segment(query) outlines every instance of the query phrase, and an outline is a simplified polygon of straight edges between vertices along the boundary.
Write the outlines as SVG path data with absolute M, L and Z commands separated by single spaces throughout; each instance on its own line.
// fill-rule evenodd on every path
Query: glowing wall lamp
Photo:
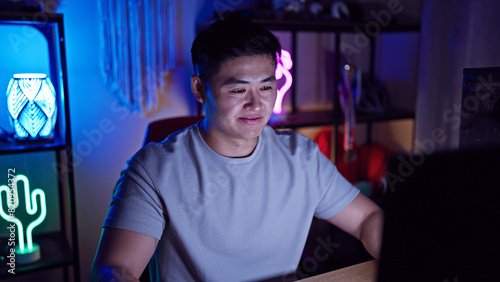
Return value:
M 24 175 L 18 173 L 13 179 L 9 179 L 9 185 L 4 185 L 0 186 L 0 216 L 8 222 L 14 223 L 17 228 L 17 234 L 12 232 L 10 238 L 14 238 L 17 243 L 11 244 L 9 240 L 9 246 L 15 246 L 16 261 L 20 263 L 30 263 L 40 259 L 40 246 L 32 241 L 32 230 L 44 221 L 47 212 L 46 207 L 46 200 L 44 191 L 39 188 L 35 189 L 30 193 L 30 187 L 28 178 Z M 24 226 L 20 219 L 16 217 L 16 210 L 19 206 L 19 193 L 18 188 L 21 181 L 24 191 L 25 209 L 28 215 L 33 216 L 39 212 L 38 218 L 35 219 L 28 224 L 26 228 L 26 233 L 24 233 Z M 3 194 L 6 194 L 6 206 L 4 206 Z M 37 197 L 39 200 L 41 206 L 38 206 Z
M 282 113 L 282 102 L 284 97 L 286 93 L 290 88 L 292 84 L 293 80 L 292 76 L 289 70 L 293 67 L 293 62 L 290 53 L 282 48 L 282 51 L 281 59 L 277 66 L 276 71 L 276 79 L 279 80 L 284 76 L 286 80 L 282 87 L 277 90 L 277 98 L 273 109 L 273 113 Z
M 52 137 L 57 115 L 56 93 L 50 79 L 46 74 L 30 73 L 24 74 L 14 74 L 9 83 L 7 91 L 7 106 L 10 120 L 15 132 L 14 137 L 18 139 L 42 139 Z

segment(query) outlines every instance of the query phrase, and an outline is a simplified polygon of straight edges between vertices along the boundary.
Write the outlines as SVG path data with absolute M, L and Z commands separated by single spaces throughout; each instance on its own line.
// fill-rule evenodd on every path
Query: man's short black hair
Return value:
M 277 38 L 267 29 L 259 25 L 254 23 L 249 18 L 233 16 L 215 22 L 199 34 L 194 41 L 191 50 L 192 61 L 195 74 L 199 76 L 206 82 L 215 74 L 220 70 L 221 65 L 229 60 L 239 57 L 257 55 L 268 55 L 273 59 L 276 64 L 281 54 L 281 46 Z

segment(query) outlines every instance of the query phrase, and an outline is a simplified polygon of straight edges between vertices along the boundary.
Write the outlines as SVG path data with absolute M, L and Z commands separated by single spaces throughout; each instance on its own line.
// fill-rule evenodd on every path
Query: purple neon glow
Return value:
M 293 62 L 290 53 L 282 48 L 282 51 L 281 59 L 276 69 L 276 79 L 278 80 L 285 76 L 285 82 L 281 88 L 277 90 L 277 98 L 273 109 L 273 113 L 280 113 L 283 111 L 282 106 L 282 102 L 284 97 L 286 93 L 290 88 L 292 84 L 293 80 L 291 73 L 288 71 L 293 67 Z

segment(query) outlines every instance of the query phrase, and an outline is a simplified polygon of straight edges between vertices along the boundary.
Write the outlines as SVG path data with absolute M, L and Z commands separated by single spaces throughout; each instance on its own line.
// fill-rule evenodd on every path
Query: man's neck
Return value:
M 226 138 L 222 138 L 216 134 L 209 132 L 203 125 L 198 128 L 202 137 L 205 142 L 212 150 L 221 155 L 228 157 L 235 158 L 239 158 L 246 157 L 252 154 L 258 143 L 258 138 L 253 139 L 249 140 L 235 140 Z

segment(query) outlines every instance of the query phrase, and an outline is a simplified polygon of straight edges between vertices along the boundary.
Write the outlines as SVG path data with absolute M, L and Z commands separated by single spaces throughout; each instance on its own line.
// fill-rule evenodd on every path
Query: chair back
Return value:
M 203 119 L 203 116 L 183 116 L 181 117 L 168 118 L 155 121 L 150 123 L 147 128 L 143 145 L 145 145 L 151 142 L 160 142 L 164 140 L 167 136 L 175 132 L 194 124 Z

